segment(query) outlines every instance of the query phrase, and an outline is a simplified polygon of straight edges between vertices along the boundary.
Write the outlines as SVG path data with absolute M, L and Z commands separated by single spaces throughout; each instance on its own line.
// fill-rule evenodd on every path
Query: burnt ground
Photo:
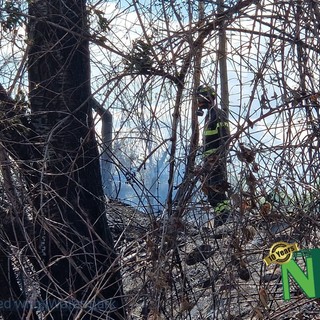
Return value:
M 164 215 L 157 217 L 143 213 L 129 206 L 116 202 L 109 202 L 108 207 L 108 216 L 111 230 L 114 236 L 121 263 L 125 296 L 130 319 L 224 319 L 228 320 L 235 319 L 320 319 L 320 299 L 308 299 L 294 282 L 291 287 L 291 301 L 283 301 L 282 294 L 281 272 L 279 265 L 272 264 L 267 268 L 262 259 L 269 253 L 270 248 L 276 241 L 297 242 L 300 248 L 314 248 L 319 246 L 317 221 L 300 216 L 298 220 L 294 212 L 283 214 L 271 211 L 262 215 L 258 209 L 240 213 L 235 211 L 229 223 L 219 229 L 213 228 L 213 216 L 205 205 L 199 204 L 189 207 L 182 218 L 169 219 Z

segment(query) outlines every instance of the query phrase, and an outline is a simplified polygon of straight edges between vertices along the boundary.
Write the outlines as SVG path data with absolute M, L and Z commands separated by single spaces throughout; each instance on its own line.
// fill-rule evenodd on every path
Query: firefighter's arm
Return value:
M 220 145 L 222 146 L 227 142 L 230 137 L 230 134 L 229 125 L 228 121 L 223 120 L 218 123 L 219 136 L 221 140 L 221 144 Z

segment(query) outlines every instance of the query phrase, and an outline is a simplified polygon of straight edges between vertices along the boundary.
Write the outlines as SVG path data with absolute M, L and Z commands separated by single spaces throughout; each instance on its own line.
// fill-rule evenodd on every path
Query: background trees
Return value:
M 111 198 L 118 198 L 139 207 L 148 219 L 143 220 L 143 236 L 129 244 L 122 241 L 125 236 L 121 232 L 116 246 L 121 252 L 126 294 L 133 305 L 142 301 L 144 314 L 161 315 L 169 319 L 215 315 L 276 314 L 279 301 L 277 287 L 263 281 L 266 271 L 261 262 L 265 252 L 278 236 L 283 239 L 294 232 L 301 246 L 317 247 L 318 171 L 319 148 L 318 136 L 319 48 L 319 9 L 316 2 L 282 1 L 273 3 L 248 1 L 191 2 L 87 2 L 90 26 L 81 25 L 76 9 L 70 10 L 66 19 L 56 10 L 52 24 L 41 19 L 47 9 L 32 2 L 29 14 L 31 39 L 25 36 L 26 2 L 3 1 L 1 12 L 2 29 L 1 50 L 3 64 L 0 69 L 3 86 L 2 107 L 3 147 L 2 164 L 4 217 L 11 202 L 21 218 L 21 206 L 28 209 L 18 226 L 28 224 L 31 209 L 24 202 L 31 203 L 45 237 L 47 229 L 57 229 L 58 240 L 69 250 L 72 243 L 83 243 L 76 234 L 67 239 L 67 232 L 61 233 L 62 225 L 87 235 L 95 234 L 92 241 L 100 247 L 100 236 L 105 242 L 104 228 L 91 230 L 83 225 L 104 209 L 96 199 L 101 196 L 101 188 L 88 175 L 95 171 L 88 166 L 97 164 L 97 153 L 93 144 L 93 120 L 99 135 L 101 108 L 91 120 L 89 102 L 92 94 L 113 117 L 112 171 L 114 182 Z M 204 124 L 195 115 L 194 91 L 199 83 L 215 86 L 221 105 L 228 109 L 232 135 L 228 168 L 232 188 L 230 192 L 234 205 L 234 238 L 214 240 L 207 220 L 211 217 L 193 169 L 201 161 L 197 130 Z M 208 287 L 194 283 L 195 275 L 185 263 L 185 255 L 204 242 L 215 246 L 215 255 L 199 268 L 202 277 L 209 281 Z M 137 256 L 146 264 L 131 270 L 128 258 L 139 243 Z M 130 278 L 138 269 L 141 275 L 140 290 L 128 291 Z M 245 143 L 255 156 L 255 163 L 246 162 L 238 143 Z M 4 253 L 21 241 L 16 236 L 4 242 Z M 90 41 L 91 91 L 88 80 L 87 41 Z M 250 272 L 249 280 L 239 278 L 237 271 L 245 266 Z M 262 287 L 268 294 L 270 303 L 261 303 L 258 292 Z M 83 260 L 84 252 L 80 250 L 78 258 L 62 259 L 56 263 L 69 265 L 73 259 Z M 12 233 L 13 216 L 10 211 L 10 223 L 3 226 L 4 234 Z M 133 216 L 128 220 L 122 217 L 125 232 L 131 230 Z M 46 32 L 47 42 L 40 42 L 37 29 Z M 42 215 L 55 214 L 50 224 L 41 220 Z M 72 75 L 80 70 L 76 61 L 81 61 L 83 79 Z M 108 211 L 114 229 L 117 210 Z M 287 235 L 274 233 L 279 226 L 287 227 Z M 31 111 L 30 121 L 23 111 L 29 107 Z M 52 250 L 61 257 L 60 249 L 53 244 Z M 31 83 L 30 90 L 26 85 L 27 70 Z M 32 122 L 33 129 L 18 121 Z M 64 8 L 52 2 L 54 10 Z M 7 265 L 10 260 L 8 254 L 3 256 Z M 234 286 L 221 286 L 221 280 Z M 271 203 L 272 209 L 264 204 L 266 199 Z M 100 154 L 106 145 L 101 140 Z M 94 245 L 87 241 L 91 253 Z M 12 285 L 18 295 L 20 287 Z M 91 278 L 91 270 L 83 272 Z M 34 274 L 42 276 L 38 268 Z M 84 204 L 78 199 L 89 199 Z M 74 282 L 84 281 L 82 276 Z M 81 288 L 79 295 L 86 295 Z M 9 199 L 19 199 L 21 203 Z

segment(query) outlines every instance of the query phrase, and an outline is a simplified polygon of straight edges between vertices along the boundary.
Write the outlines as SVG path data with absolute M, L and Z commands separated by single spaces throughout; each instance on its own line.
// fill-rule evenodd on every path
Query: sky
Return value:
M 262 179 L 269 179 L 274 182 L 274 177 L 267 177 L 268 173 L 273 170 L 275 175 L 282 171 L 279 156 L 279 150 L 289 143 L 301 144 L 311 133 L 305 122 L 305 107 L 293 107 L 285 101 L 292 99 L 294 94 L 299 88 L 299 80 L 295 75 L 296 67 L 292 57 L 295 53 L 295 47 L 276 38 L 270 38 L 274 31 L 270 30 L 268 24 L 272 20 L 267 18 L 263 19 L 264 24 L 259 24 L 248 15 L 245 19 L 237 20 L 231 25 L 233 30 L 228 31 L 228 68 L 230 103 L 230 125 L 232 134 L 236 135 L 241 127 L 247 127 L 240 136 L 232 142 L 230 154 L 234 160 L 230 169 L 233 174 L 242 170 L 244 165 L 236 160 L 235 155 L 238 141 L 245 142 L 251 147 L 261 151 L 257 157 L 263 166 L 257 176 Z M 164 29 L 168 26 L 161 25 L 161 19 L 151 28 L 148 24 L 148 18 L 139 17 L 145 21 L 147 30 L 141 28 L 138 15 L 131 10 L 130 13 L 118 16 L 121 10 L 109 2 L 105 7 L 106 16 L 113 18 L 111 31 L 110 35 L 116 32 L 116 39 L 121 38 L 120 42 L 115 42 L 128 54 L 130 46 L 137 39 L 144 35 L 151 36 L 151 30 Z M 213 39 L 205 43 L 205 49 L 211 53 L 203 58 L 202 81 L 209 83 L 218 77 L 217 64 L 214 60 L 218 43 Z M 186 86 L 184 101 L 182 105 L 181 146 L 181 157 L 184 157 L 188 143 L 188 126 L 190 126 L 190 106 L 191 96 L 190 83 Z M 156 135 L 162 134 L 162 140 L 170 136 L 170 111 L 175 97 L 166 97 L 161 101 L 154 100 L 157 104 L 156 112 L 164 126 Z M 181 30 L 187 30 L 190 26 L 190 22 L 187 8 L 183 8 L 181 15 L 176 14 L 171 16 L 170 27 L 170 34 L 174 35 Z M 161 165 L 150 162 L 147 164 L 157 168 L 157 172 L 163 172 L 156 183 L 162 183 L 166 189 L 167 178 L 165 167 L 168 166 L 162 156 L 166 149 L 160 149 L 151 160 L 161 159 Z M 115 132 L 124 116 L 122 107 L 115 106 L 116 102 L 110 97 L 112 101 L 109 105 L 115 116 Z M 136 138 L 134 152 L 138 153 L 137 163 L 131 160 L 131 166 L 133 171 L 146 154 L 139 149 L 139 137 Z M 134 94 L 143 83 L 143 79 L 135 79 L 130 85 L 131 91 L 125 103 L 129 103 Z M 262 33 L 266 33 L 267 37 L 261 37 L 243 32 L 240 37 L 237 29 L 258 30 Z M 266 11 L 274 8 L 272 3 L 260 10 Z M 149 87 L 153 93 L 160 93 L 159 89 Z M 259 12 L 255 9 L 248 12 L 259 16 Z M 148 118 L 148 109 L 144 109 L 145 118 Z M 133 125 L 137 127 L 140 121 L 132 121 Z M 258 73 L 263 73 L 263 78 L 256 77 Z M 296 158 L 290 159 L 303 166 Z M 284 73 L 288 70 L 292 70 L 287 77 Z M 277 112 L 270 112 L 270 110 L 279 108 Z M 284 27 L 278 24 L 278 31 Z M 203 125 L 203 118 L 200 122 L 200 129 Z M 255 123 L 251 128 L 247 123 Z M 279 180 L 286 180 L 279 175 Z M 145 177 L 140 177 L 145 184 Z M 159 109 L 162 113 L 162 117 L 159 116 Z M 131 154 L 127 158 L 134 158 Z M 212 14 L 207 10 L 208 16 Z M 281 86 L 285 84 L 286 90 Z M 121 47 L 121 42 L 126 44 Z M 113 41 L 112 36 L 109 41 Z M 284 56 L 289 58 L 284 60 Z
M 91 24 L 92 32 L 96 39 L 103 41 L 104 45 L 91 44 L 92 72 L 92 90 L 96 99 L 113 114 L 114 124 L 115 152 L 117 152 L 117 164 L 120 169 L 116 170 L 118 196 L 129 201 L 136 201 L 143 194 L 146 200 L 151 189 L 155 196 L 163 203 L 166 197 L 168 174 L 170 142 L 165 140 L 171 137 L 172 117 L 176 91 L 174 87 L 158 77 L 153 81 L 148 81 L 146 76 L 130 77 L 126 58 L 131 52 L 132 46 L 136 40 L 148 37 L 152 41 L 159 40 L 152 50 L 157 50 L 157 58 L 168 65 L 169 70 L 173 70 L 169 64 L 188 52 L 188 41 L 182 37 L 182 32 L 194 40 L 195 33 L 184 31 L 192 29 L 195 21 L 195 6 L 188 6 L 182 1 L 175 1 L 176 11 L 169 9 L 170 3 L 162 2 L 163 6 L 151 6 L 149 2 L 130 2 L 96 1 L 88 5 L 92 10 Z M 273 108 L 281 108 L 293 95 L 300 83 L 294 73 L 297 69 L 291 57 L 295 54 L 295 47 L 278 39 L 270 40 L 270 36 L 262 37 L 244 32 L 239 35 L 238 30 L 258 30 L 267 34 L 273 34 L 268 25 L 271 20 L 265 17 L 263 25 L 251 18 L 249 14 L 269 13 L 265 10 L 273 8 L 271 4 L 262 9 L 252 8 L 245 19 L 235 18 L 227 34 L 228 70 L 230 102 L 230 125 L 232 134 L 236 135 L 241 128 L 246 127 L 243 133 L 233 140 L 230 153 L 233 161 L 230 171 L 234 174 L 243 169 L 243 164 L 238 162 L 235 157 L 238 142 L 246 142 L 251 147 L 262 150 L 258 157 L 268 170 L 261 170 L 257 176 L 264 177 L 271 168 L 278 172 L 279 152 L 273 152 L 265 157 L 267 150 L 288 144 L 288 138 L 299 144 L 311 134 L 305 123 L 305 108 L 294 108 L 279 113 L 269 112 Z M 0 67 L 0 75 L 5 86 L 11 88 L 14 96 L 23 80 L 22 75 L 25 71 L 24 51 L 27 45 L 24 27 L 20 27 L 7 38 L 0 39 L 0 57 L 3 62 Z M 182 176 L 189 141 L 191 121 L 192 78 L 188 77 L 181 107 L 181 121 L 179 126 L 176 176 Z M 202 82 L 209 83 L 219 81 L 218 68 L 216 61 L 217 39 L 213 37 L 205 43 L 205 49 L 208 54 L 203 57 Z M 212 19 L 214 4 L 208 4 L 206 11 L 208 19 Z M 99 118 L 96 114 L 96 131 L 100 133 L 101 123 Z M 162 14 L 165 8 L 170 19 L 167 25 Z M 158 49 L 162 44 L 166 57 Z M 179 41 L 184 39 L 184 44 L 179 48 Z M 201 129 L 203 125 L 203 119 L 199 119 Z M 260 72 L 264 75 L 261 79 L 257 76 Z M 310 70 L 314 66 L 308 62 Z M 247 123 L 255 123 L 251 128 Z M 286 83 L 286 90 L 281 86 Z M 100 25 L 96 26 L 99 18 Z M 314 62 L 318 58 L 312 57 Z

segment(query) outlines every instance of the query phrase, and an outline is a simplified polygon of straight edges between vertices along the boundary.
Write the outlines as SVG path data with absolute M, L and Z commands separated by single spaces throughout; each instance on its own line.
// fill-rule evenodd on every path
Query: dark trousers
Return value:
M 216 155 L 211 155 L 206 158 L 204 164 L 205 169 L 204 184 L 204 188 L 208 198 L 208 201 L 213 208 L 214 208 L 219 204 L 223 202 L 228 199 L 226 193 L 228 186 L 227 178 L 226 161 L 222 154 Z

